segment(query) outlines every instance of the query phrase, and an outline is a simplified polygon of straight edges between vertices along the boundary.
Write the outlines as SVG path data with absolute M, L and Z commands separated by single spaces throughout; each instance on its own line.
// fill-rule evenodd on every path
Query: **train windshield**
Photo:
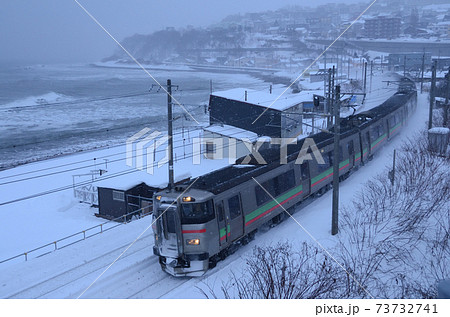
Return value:
M 204 223 L 214 219 L 214 213 L 212 200 L 202 203 L 187 203 L 181 204 L 181 220 L 182 224 L 193 224 Z

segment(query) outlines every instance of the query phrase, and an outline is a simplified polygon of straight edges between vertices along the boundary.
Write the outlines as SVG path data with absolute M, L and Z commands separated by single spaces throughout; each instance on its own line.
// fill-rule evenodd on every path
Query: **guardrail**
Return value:
M 139 219 L 152 214 L 152 212 L 147 210 L 149 206 L 137 210 L 107 221 L 98 225 L 89 228 L 70 235 L 46 244 L 31 250 L 0 261 L 0 264 L 22 259 L 26 261 L 31 258 L 36 258 L 40 257 L 82 241 L 130 222 L 134 217 Z

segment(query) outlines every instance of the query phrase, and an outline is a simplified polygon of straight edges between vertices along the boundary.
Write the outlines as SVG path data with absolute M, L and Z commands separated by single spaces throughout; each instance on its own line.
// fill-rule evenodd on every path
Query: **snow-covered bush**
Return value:
M 397 158 L 394 184 L 387 178 L 387 173 L 369 181 L 352 205 L 343 209 L 341 213 L 341 230 L 339 248 L 343 264 L 373 296 L 385 298 L 428 298 L 436 296 L 435 287 L 438 281 L 450 277 L 450 250 L 449 246 L 450 220 L 450 192 L 449 188 L 450 172 L 448 159 L 435 156 L 429 152 L 425 133 L 421 133 L 416 139 L 405 142 Z M 348 293 L 350 297 L 363 295 L 360 286 L 350 279 Z
M 247 266 L 241 277 L 237 277 L 234 273 L 228 285 L 222 287 L 223 293 L 226 298 L 234 297 L 244 299 L 254 298 L 263 299 L 303 299 L 326 298 L 340 295 L 336 291 L 338 284 L 336 277 L 339 272 L 332 260 L 321 252 L 316 247 L 304 242 L 300 250 L 294 251 L 288 243 L 280 243 L 274 246 L 260 247 L 255 247 L 252 256 L 248 257 L 247 262 Z

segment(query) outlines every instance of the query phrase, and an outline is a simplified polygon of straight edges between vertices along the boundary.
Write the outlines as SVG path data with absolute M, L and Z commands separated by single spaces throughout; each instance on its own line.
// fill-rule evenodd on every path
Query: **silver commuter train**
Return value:
M 302 164 L 294 164 L 303 143 L 288 146 L 287 164 L 280 164 L 280 149 L 269 149 L 259 152 L 269 164 L 259 165 L 253 159 L 250 165 L 238 166 L 242 159 L 237 161 L 235 165 L 215 171 L 179 186 L 173 192 L 163 191 L 155 194 L 153 216 L 154 223 L 153 228 L 155 240 L 153 251 L 158 257 L 163 270 L 174 276 L 201 276 L 210 268 L 236 250 L 239 245 L 247 243 L 253 239 L 258 228 L 268 222 L 279 223 L 285 216 L 285 211 L 252 179 L 255 178 L 287 211 L 294 211 L 295 206 L 310 196 L 319 196 L 331 188 L 333 169 L 333 136 L 322 132 L 312 136 L 324 159 L 325 164 L 318 164 L 316 160 L 306 161 Z M 341 180 L 346 179 L 352 171 L 365 164 L 384 144 L 397 135 L 415 109 L 417 102 L 417 94 L 414 82 L 403 77 L 396 94 L 380 105 L 368 111 L 342 120 L 341 125 L 340 157 L 339 174 Z

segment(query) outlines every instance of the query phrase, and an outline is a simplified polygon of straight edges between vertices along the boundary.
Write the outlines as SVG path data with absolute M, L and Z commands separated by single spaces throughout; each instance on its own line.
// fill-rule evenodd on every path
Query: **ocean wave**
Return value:
M 43 106 L 61 103 L 66 102 L 73 100 L 73 98 L 69 96 L 62 94 L 54 92 L 50 92 L 45 94 L 36 96 L 31 96 L 23 98 L 1 105 L 0 104 L 0 109 L 5 110 L 13 109 L 30 107 Z

